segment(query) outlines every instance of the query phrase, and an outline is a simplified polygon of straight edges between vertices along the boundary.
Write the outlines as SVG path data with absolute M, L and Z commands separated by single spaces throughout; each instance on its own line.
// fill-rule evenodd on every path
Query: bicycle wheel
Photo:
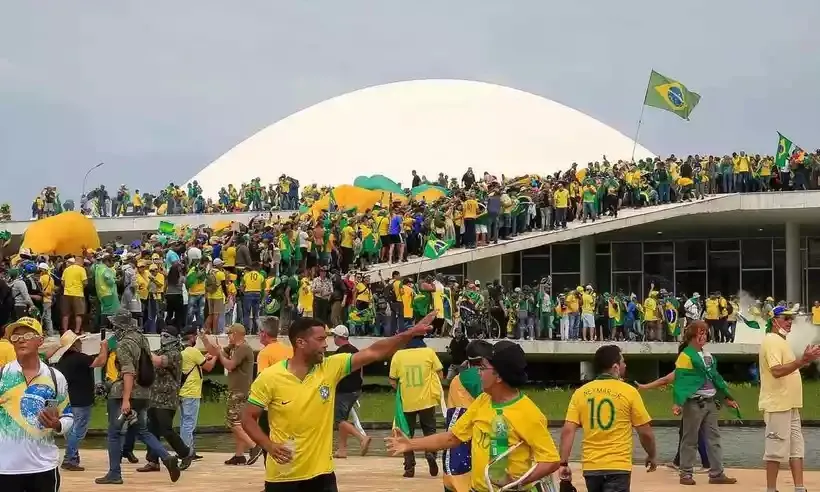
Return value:
M 484 330 L 486 334 L 484 338 L 494 339 L 498 339 L 502 338 L 502 331 L 500 326 L 497 320 L 492 316 L 487 316 L 484 320 Z

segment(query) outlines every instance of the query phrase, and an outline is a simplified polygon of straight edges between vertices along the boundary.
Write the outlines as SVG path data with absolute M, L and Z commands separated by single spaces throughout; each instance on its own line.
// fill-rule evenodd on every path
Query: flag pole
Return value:
M 643 116 L 646 105 L 646 98 L 648 94 L 649 86 L 649 82 L 647 82 L 647 88 L 646 86 L 644 101 L 642 102 L 641 109 L 634 139 L 633 140 L 633 146 L 631 158 L 631 162 L 633 163 L 635 162 L 634 158 L 635 154 L 642 121 Z

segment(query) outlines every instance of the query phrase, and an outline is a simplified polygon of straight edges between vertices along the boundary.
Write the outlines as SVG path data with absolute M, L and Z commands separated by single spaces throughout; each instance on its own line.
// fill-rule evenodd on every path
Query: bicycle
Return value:
M 497 320 L 487 311 L 482 311 L 478 312 L 474 309 L 462 304 L 459 308 L 461 322 L 461 326 L 466 336 L 470 339 L 496 339 L 501 338 L 501 328 Z

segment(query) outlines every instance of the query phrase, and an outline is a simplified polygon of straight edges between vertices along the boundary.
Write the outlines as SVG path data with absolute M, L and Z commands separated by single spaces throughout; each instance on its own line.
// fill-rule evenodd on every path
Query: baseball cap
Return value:
M 778 316 L 793 316 L 796 314 L 795 313 L 784 306 L 776 306 L 772 311 L 773 316 L 777 317 Z
M 330 333 L 336 336 L 344 338 L 349 338 L 349 331 L 347 327 L 343 325 L 338 325 L 332 329 Z
M 26 328 L 31 330 L 35 332 L 41 336 L 43 335 L 42 326 L 40 322 L 37 319 L 29 317 L 23 317 L 7 325 L 4 333 L 7 338 L 18 328 Z
M 217 258 L 213 260 L 213 265 L 216 266 L 221 266 L 223 265 L 223 261 L 219 258 Z
M 49 270 L 49 267 L 47 263 L 42 263 L 38 264 L 38 269 L 41 270 L 45 271 Z
M 524 352 L 520 345 L 510 341 L 502 340 L 494 344 L 491 352 L 488 357 L 485 357 L 505 383 L 512 387 L 520 387 L 527 383 L 526 365 L 526 361 Z
M 162 332 L 174 337 L 179 336 L 179 331 L 176 326 L 170 325 L 165 325 L 162 330 Z
M 241 324 L 239 323 L 235 323 L 228 327 L 225 333 L 230 334 L 236 334 L 245 335 L 246 333 L 245 327 Z
M 488 341 L 480 339 L 470 341 L 466 348 L 466 355 L 469 360 L 474 360 L 488 357 L 491 355 L 493 346 Z

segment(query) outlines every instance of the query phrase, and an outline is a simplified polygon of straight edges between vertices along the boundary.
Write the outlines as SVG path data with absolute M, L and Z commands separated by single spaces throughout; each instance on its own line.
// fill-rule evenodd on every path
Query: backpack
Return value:
M 137 366 L 137 374 L 135 380 L 136 384 L 143 387 L 149 387 L 155 382 L 155 370 L 151 356 L 150 350 L 144 346 L 140 346 L 140 354 Z
M 219 287 L 219 283 L 217 280 L 216 274 L 214 270 L 212 270 L 207 273 L 205 280 L 205 289 L 208 294 L 215 294 Z

